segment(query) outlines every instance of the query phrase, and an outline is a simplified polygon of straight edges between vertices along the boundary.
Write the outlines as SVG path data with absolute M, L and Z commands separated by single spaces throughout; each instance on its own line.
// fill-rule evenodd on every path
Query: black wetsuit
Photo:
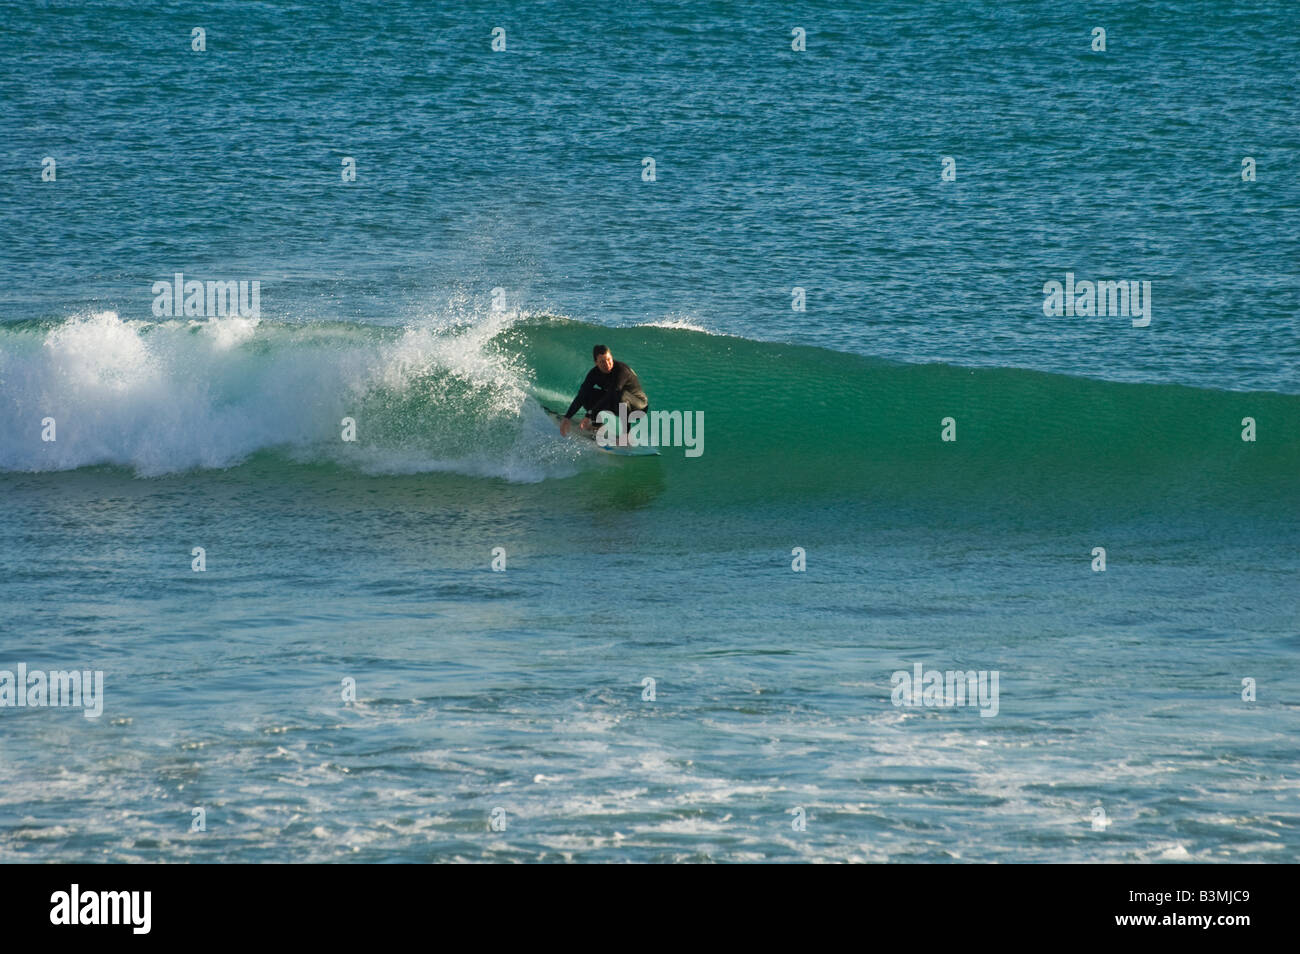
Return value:
M 634 371 L 625 363 L 615 360 L 609 373 L 605 373 L 595 366 L 588 373 L 577 395 L 564 416 L 570 419 L 580 406 L 587 408 L 587 417 L 594 420 L 597 413 L 603 410 L 618 415 L 619 403 L 627 403 L 629 413 L 637 410 L 648 411 L 648 400 Z

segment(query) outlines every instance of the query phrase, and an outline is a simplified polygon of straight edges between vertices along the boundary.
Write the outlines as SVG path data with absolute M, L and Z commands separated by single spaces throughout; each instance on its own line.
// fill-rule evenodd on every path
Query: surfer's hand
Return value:
M 562 436 L 567 436 L 570 428 L 571 422 L 569 418 L 563 418 L 560 423 L 560 428 Z
M 580 428 L 584 430 L 590 429 L 591 425 L 590 419 L 584 417 L 580 423 Z

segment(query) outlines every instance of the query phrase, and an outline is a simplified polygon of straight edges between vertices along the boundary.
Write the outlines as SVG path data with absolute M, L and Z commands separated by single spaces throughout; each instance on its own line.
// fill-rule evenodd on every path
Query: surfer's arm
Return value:
M 591 397 L 593 372 L 588 373 L 581 386 L 577 395 L 563 416 L 567 419 L 571 418 L 576 411 L 581 407 L 588 406 Z

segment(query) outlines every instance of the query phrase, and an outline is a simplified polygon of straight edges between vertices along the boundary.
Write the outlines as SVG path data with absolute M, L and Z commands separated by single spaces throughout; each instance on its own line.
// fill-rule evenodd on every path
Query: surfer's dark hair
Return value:
M 608 353 L 610 349 L 605 345 L 598 344 L 593 347 L 593 360 L 603 354 Z

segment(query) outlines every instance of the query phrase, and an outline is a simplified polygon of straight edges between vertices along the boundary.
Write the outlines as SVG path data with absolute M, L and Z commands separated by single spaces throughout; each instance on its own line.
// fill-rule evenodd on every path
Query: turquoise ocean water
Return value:
M 738 4 L 538 4 L 227 3 L 0 5 L 0 861 L 1295 861 L 1300 823 L 1300 128 L 1296 121 L 1300 36 L 1287 3 L 1043 4 Z M 537 403 L 566 404 L 599 341 L 637 370 L 656 408 L 703 414 L 703 454 L 620 461 L 556 434 Z M 4 704 L 4 671 L 102 670 L 104 712 Z M 1074 280 L 1149 282 L 1150 324 L 1122 315 L 1045 315 L 1044 283 Z M 926 670 L 998 673 L 997 710 L 894 703 L 894 673 Z M 154 284 L 259 281 L 258 316 L 158 315 Z

